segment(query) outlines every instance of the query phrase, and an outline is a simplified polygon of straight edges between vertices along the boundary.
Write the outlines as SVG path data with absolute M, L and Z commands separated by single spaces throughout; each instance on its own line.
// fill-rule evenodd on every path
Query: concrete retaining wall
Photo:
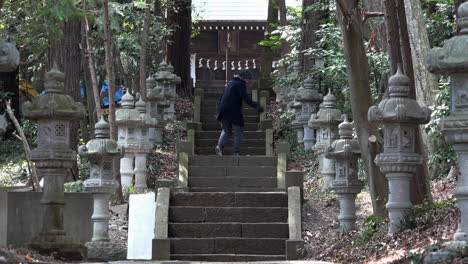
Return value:
M 42 207 L 40 204 L 41 192 L 34 192 L 18 190 L 13 187 L 0 187 L 0 247 L 4 247 L 9 245 L 20 246 L 24 246 L 31 241 L 34 236 L 41 230 L 42 224 Z M 93 202 L 91 193 L 66 193 L 65 196 L 66 205 L 64 211 L 64 225 L 66 233 L 73 238 L 76 242 L 84 244 L 86 242 L 91 240 L 92 236 L 92 225 L 91 216 L 93 212 Z

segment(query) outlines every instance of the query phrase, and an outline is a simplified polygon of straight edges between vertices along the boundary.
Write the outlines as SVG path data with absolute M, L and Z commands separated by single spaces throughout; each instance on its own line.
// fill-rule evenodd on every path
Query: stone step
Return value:
M 277 181 L 276 177 L 222 177 L 224 178 L 218 177 L 193 177 L 189 176 L 189 180 L 188 183 L 189 187 L 236 187 L 259 188 L 264 188 L 262 187 L 271 188 L 275 188 L 277 185 Z
M 170 241 L 171 253 L 176 254 L 245 254 L 268 255 L 281 255 L 285 253 L 285 239 L 277 238 L 171 238 Z
M 265 139 L 243 139 L 242 141 L 242 145 L 253 147 L 264 147 L 266 143 L 265 144 Z M 216 146 L 218 142 L 218 139 L 213 138 L 215 139 L 197 139 L 196 142 L 196 146 L 203 147 L 211 147 Z M 231 139 L 225 147 L 232 147 L 234 142 L 233 143 L 234 139 L 232 137 Z
M 282 261 L 286 260 L 285 255 L 261 255 L 239 254 L 171 254 L 171 260 L 188 261 L 192 261 L 215 262 L 241 262 L 262 261 Z
M 240 150 L 242 156 L 250 155 L 254 156 L 265 155 L 266 152 L 265 147 L 247 147 L 243 145 Z M 215 148 L 214 146 L 212 147 L 196 147 L 195 152 L 199 155 L 212 155 L 216 154 L 215 152 Z M 223 151 L 223 155 L 233 155 L 233 149 L 231 148 L 225 148 Z
M 189 166 L 214 166 L 212 165 L 221 166 L 277 166 L 277 157 L 253 156 L 248 156 L 250 157 L 242 156 L 225 156 L 211 155 L 203 156 L 197 155 L 193 155 L 189 157 Z
M 283 222 L 287 222 L 288 216 L 288 207 L 199 207 L 177 206 L 170 206 L 169 213 L 169 222 L 192 223 L 215 222 L 228 222 L 251 223 L 264 223 Z
M 235 187 L 191 187 L 190 190 L 192 192 L 249 192 L 253 193 L 270 192 L 280 192 L 284 191 L 284 189 L 272 188 L 255 188 Z
M 225 238 L 230 237 L 257 238 L 289 238 L 289 227 L 287 223 L 253 223 L 255 224 L 247 223 L 169 223 L 168 231 L 169 237 L 174 238 L 174 237 L 181 238 L 212 238 L 221 237 Z
M 189 178 L 195 178 L 199 177 L 210 178 L 214 178 L 239 177 L 243 177 L 252 179 L 268 177 L 272 177 L 276 178 L 277 170 L 278 169 L 274 166 L 218 166 L 218 164 L 212 164 L 212 167 L 200 166 L 189 166 Z
M 218 122 L 216 119 L 216 114 L 211 114 L 208 114 L 201 116 L 201 122 L 204 123 L 214 123 Z M 257 115 L 244 115 L 244 121 L 247 123 L 258 123 L 259 121 L 259 116 Z
M 219 131 L 197 131 L 196 134 L 196 139 L 218 139 L 220 135 L 221 129 L 217 130 Z M 262 131 L 244 131 L 243 135 L 243 139 L 265 139 L 265 133 Z
M 215 207 L 288 207 L 287 192 L 260 192 L 260 193 L 244 192 L 172 192 L 170 200 L 171 206 L 184 206 Z
M 215 122 L 211 123 L 202 123 L 202 129 L 205 130 L 212 130 L 221 131 L 222 127 L 220 122 Z M 257 123 L 245 123 L 244 126 L 244 131 L 258 131 L 259 129 L 259 124 Z M 234 131 L 233 132 L 234 134 Z

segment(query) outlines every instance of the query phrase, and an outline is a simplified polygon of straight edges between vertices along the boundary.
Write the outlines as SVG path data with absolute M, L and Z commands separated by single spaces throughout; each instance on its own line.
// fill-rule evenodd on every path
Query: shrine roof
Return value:
M 201 21 L 266 21 L 268 14 L 268 0 L 192 0 L 194 10 L 192 16 L 197 18 Z M 302 1 L 300 0 L 286 0 L 286 5 L 296 7 L 301 5 Z

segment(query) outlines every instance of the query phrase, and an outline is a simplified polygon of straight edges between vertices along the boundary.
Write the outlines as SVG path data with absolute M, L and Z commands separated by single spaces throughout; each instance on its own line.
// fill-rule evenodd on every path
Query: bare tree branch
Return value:
M 13 123 L 19 135 L 15 134 L 14 135 L 22 142 L 27 162 L 29 174 L 33 182 L 33 186 L 34 188 L 34 185 L 36 190 L 41 191 L 41 186 L 40 186 L 35 165 L 33 163 L 30 158 L 31 156 L 31 150 L 25 135 L 18 121 L 15 116 L 13 111 L 11 107 L 11 100 L 7 100 L 6 103 L 6 111 Z
M 42 59 L 45 54 L 47 49 L 45 49 L 41 51 L 35 58 L 30 61 L 24 62 L 22 62 L 18 65 L 21 67 L 28 67 L 33 64 L 37 62 Z

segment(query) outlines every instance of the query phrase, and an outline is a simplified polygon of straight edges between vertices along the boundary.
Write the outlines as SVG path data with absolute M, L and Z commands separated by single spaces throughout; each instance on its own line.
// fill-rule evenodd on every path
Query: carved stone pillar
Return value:
M 357 195 L 361 190 L 364 185 L 363 182 L 358 179 L 358 159 L 361 155 L 359 143 L 353 136 L 353 125 L 346 119 L 339 126 L 339 131 L 340 139 L 333 142 L 330 146 L 325 148 L 325 158 L 335 159 L 336 176 L 331 185 L 331 189 L 337 193 L 340 206 L 340 214 L 338 218 L 340 222 L 340 226 L 343 231 L 347 232 L 355 229 L 356 214 L 355 201 Z
M 454 240 L 446 245 L 453 248 L 466 248 L 468 240 L 468 51 L 468 3 L 466 2 L 459 6 L 457 19 L 457 23 L 460 29 L 460 34 L 446 41 L 443 48 L 435 48 L 431 50 L 426 60 L 428 69 L 431 73 L 447 75 L 451 76 L 451 98 L 450 115 L 442 120 L 440 127 L 447 143 L 453 144 L 454 149 L 457 154 L 460 173 L 454 195 L 456 197 L 459 210 L 460 210 L 458 228 L 454 236 Z
M 144 191 L 147 187 L 146 181 L 147 179 L 147 155 L 152 151 L 152 145 L 149 139 L 148 129 L 156 125 L 156 119 L 152 118 L 146 111 L 147 108 L 145 103 L 138 93 L 139 101 L 135 104 L 135 108 L 140 114 L 140 120 L 142 121 L 141 125 L 138 130 L 138 144 L 139 142 L 138 150 L 135 155 L 135 190 L 140 191 Z
M 118 129 L 118 144 L 125 149 L 125 156 L 120 161 L 121 169 L 120 167 L 121 179 L 121 184 L 124 191 L 133 183 L 134 167 L 134 158 L 136 154 L 140 152 L 140 127 L 144 126 L 144 122 L 140 117 L 140 113 L 134 107 L 134 98 L 128 91 L 121 99 L 122 108 L 116 111 L 116 122 Z
M 78 149 L 79 155 L 88 159 L 91 163 L 90 174 L 90 178 L 85 181 L 85 186 L 93 195 L 94 202 L 92 219 L 93 221 L 93 236 L 91 242 L 86 243 L 89 259 L 95 259 L 106 260 L 125 257 L 125 249 L 116 250 L 119 248 L 117 244 L 111 243 L 108 232 L 108 228 L 110 216 L 109 209 L 109 197 L 115 192 L 119 185 L 117 181 L 113 179 L 112 168 L 112 164 L 114 157 L 124 155 L 123 147 L 119 147 L 117 142 L 109 138 L 110 137 L 109 124 L 102 118 L 95 126 L 95 132 L 96 138 L 89 141 L 86 145 L 82 146 Z M 118 250 L 120 256 L 114 256 Z
M 338 129 L 338 124 L 343 120 L 343 116 L 340 110 L 336 109 L 336 97 L 331 94 L 331 89 L 329 92 L 324 98 L 324 102 L 320 106 L 319 111 L 315 114 L 311 114 L 308 124 L 310 128 L 317 130 L 317 141 L 313 148 L 313 149 L 320 157 L 319 161 L 320 163 L 320 169 L 319 174 L 322 179 L 322 190 L 326 190 L 330 188 L 331 181 L 335 178 L 335 164 L 333 159 L 326 158 L 323 151 L 334 141 L 339 138 Z
M 294 111 L 295 118 L 292 122 L 293 129 L 296 130 L 297 138 L 297 142 L 302 145 L 303 143 L 304 134 L 304 130 L 303 125 L 299 122 L 301 111 L 302 105 L 301 103 L 296 101 L 292 101 L 290 104 L 290 108 Z
M 31 243 L 31 247 L 42 252 L 49 252 L 56 251 L 71 254 L 78 259 L 85 254 L 85 250 L 82 246 L 75 244 L 70 237 L 66 235 L 63 222 L 64 196 L 64 180 L 76 157 L 76 152 L 69 147 L 70 134 L 70 121 L 84 118 L 85 112 L 83 105 L 74 101 L 70 96 L 64 94 L 64 74 L 55 66 L 44 75 L 44 85 L 46 93 L 36 97 L 33 103 L 27 102 L 23 104 L 23 114 L 27 119 L 38 120 L 38 147 L 31 152 L 31 160 L 35 162 L 37 167 L 44 179 L 44 188 L 41 203 L 44 210 L 43 217 L 43 226 L 41 231 Z
M 410 182 L 411 178 L 416 171 L 417 165 L 422 164 L 422 157 L 415 151 L 415 137 L 419 124 L 429 123 L 431 112 L 429 108 L 419 106 L 416 100 L 408 98 L 410 91 L 410 79 L 402 73 L 400 65 L 396 74 L 389 78 L 389 98 L 383 100 L 378 106 L 374 106 L 369 109 L 368 114 L 369 121 L 384 124 L 384 152 L 377 155 L 375 161 L 387 178 L 389 183 L 389 200 L 386 206 L 388 210 L 390 220 L 389 229 L 389 233 L 399 232 L 400 228 L 400 223 L 403 219 L 410 211 L 412 205 L 410 198 Z
M 313 89 L 313 81 L 308 78 L 304 81 L 304 85 L 297 92 L 295 96 L 295 100 L 301 103 L 302 106 L 298 121 L 303 126 L 304 132 L 303 143 L 304 141 L 304 150 L 312 150 L 312 148 L 315 143 L 314 132 L 312 128 L 308 124 L 309 119 L 311 115 L 317 113 L 318 106 L 323 97 L 317 90 Z
M 150 74 L 150 76 L 146 81 L 146 85 L 147 91 L 146 95 L 147 105 L 147 111 L 150 115 L 156 122 L 155 126 L 150 127 L 148 131 L 149 135 L 149 140 L 152 144 L 161 145 L 162 143 L 162 128 L 160 125 L 160 121 L 161 121 L 158 117 L 158 103 L 160 99 L 160 90 L 156 86 L 156 82 L 154 78 Z

